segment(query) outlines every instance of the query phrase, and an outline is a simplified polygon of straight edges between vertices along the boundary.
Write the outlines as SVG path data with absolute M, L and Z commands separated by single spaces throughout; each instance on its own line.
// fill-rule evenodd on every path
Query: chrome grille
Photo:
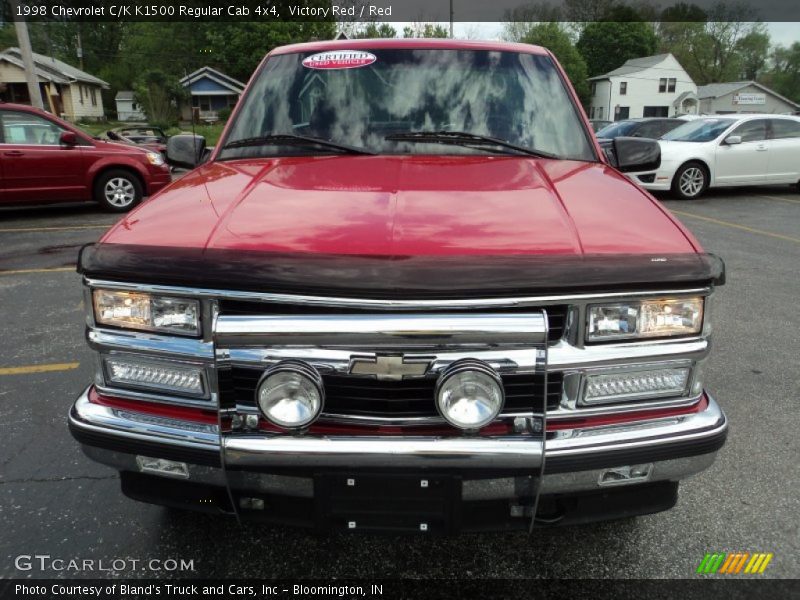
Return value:
M 346 375 L 323 375 L 326 393 L 325 415 L 400 418 L 437 417 L 434 399 L 435 378 L 430 377 L 390 381 L 383 381 L 372 378 Z M 561 399 L 563 378 L 561 373 L 549 373 L 546 392 L 544 373 L 531 374 L 506 374 L 502 376 L 506 400 L 504 413 L 531 413 L 534 406 L 540 406 L 542 395 L 546 393 L 548 410 L 556 409 Z M 219 371 L 220 390 L 224 398 L 234 401 L 237 405 L 255 407 L 255 389 L 263 369 L 236 367 Z
M 376 312 L 375 308 L 370 306 L 364 308 L 327 306 L 323 308 L 314 305 L 271 302 L 262 302 L 224 299 L 219 302 L 220 314 L 232 316 L 305 315 L 323 314 L 330 315 L 336 315 L 361 314 L 369 312 Z M 569 305 L 563 304 L 557 305 L 496 307 L 489 309 L 477 309 L 465 311 L 465 313 L 476 312 L 496 314 L 520 314 L 543 310 L 547 311 L 548 323 L 548 342 L 556 342 L 563 337 L 567 319 Z M 419 308 L 412 310 L 391 310 L 392 314 L 433 314 L 452 313 L 453 309 L 445 310 L 426 310 Z

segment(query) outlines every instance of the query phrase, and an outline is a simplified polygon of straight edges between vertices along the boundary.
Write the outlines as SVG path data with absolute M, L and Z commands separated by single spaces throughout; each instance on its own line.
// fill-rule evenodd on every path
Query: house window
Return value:
M 667 79 L 665 78 L 660 78 L 659 81 L 659 93 L 663 93 L 666 92 L 667 86 Z
M 603 106 L 599 107 L 598 108 L 597 116 L 598 120 L 602 120 L 603 118 Z
M 92 106 L 97 106 L 96 91 L 93 87 L 92 89 L 91 87 L 90 92 Z
M 83 104 L 83 86 L 81 85 L 76 86 L 78 87 L 80 99 L 80 103 Z
M 596 94 L 596 84 L 597 83 L 593 82 L 591 84 L 591 94 L 594 95 Z
M 620 95 L 626 95 L 627 93 L 627 82 L 620 82 L 620 86 L 619 91 Z
M 595 111 L 595 107 L 590 107 L 590 113 L 589 118 L 592 119 L 594 118 Z
M 669 78 L 668 81 L 667 88 L 667 92 L 671 92 L 669 93 L 675 92 L 676 84 L 676 78 Z

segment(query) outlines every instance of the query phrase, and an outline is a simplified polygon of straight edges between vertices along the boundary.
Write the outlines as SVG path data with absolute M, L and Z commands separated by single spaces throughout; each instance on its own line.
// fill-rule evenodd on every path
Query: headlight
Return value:
M 163 165 L 165 161 L 163 157 L 160 153 L 152 152 L 147 152 L 146 155 L 148 160 L 151 164 L 155 166 L 159 166 Z
M 467 430 L 476 430 L 490 423 L 498 416 L 504 405 L 504 392 L 501 379 L 494 369 L 481 361 L 470 359 L 454 362 L 441 375 L 436 388 L 436 400 L 438 409 L 443 418 L 452 425 Z
M 265 371 L 257 387 L 256 398 L 260 410 L 267 419 L 278 426 L 290 429 L 302 428 L 311 424 L 321 413 L 324 400 L 324 392 L 322 378 L 313 367 L 300 361 L 284 361 Z
M 102 290 L 93 290 L 93 297 L 95 320 L 98 324 L 132 329 L 189 335 L 196 335 L 200 333 L 199 320 L 199 301 L 190 299 L 155 296 L 145 293 Z
M 682 299 L 667 299 L 634 301 L 603 305 L 593 305 L 588 307 L 587 341 L 596 341 L 689 335 L 700 333 L 703 321 L 703 297 Z

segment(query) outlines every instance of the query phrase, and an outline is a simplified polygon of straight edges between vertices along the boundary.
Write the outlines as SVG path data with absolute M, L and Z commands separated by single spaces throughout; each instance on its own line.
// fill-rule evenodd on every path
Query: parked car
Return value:
M 726 416 L 704 387 L 703 368 L 710 349 L 709 304 L 713 288 L 724 281 L 724 266 L 651 196 L 618 171 L 658 165 L 659 147 L 653 139 L 617 138 L 612 165 L 596 143 L 568 79 L 551 54 L 541 47 L 486 41 L 388 39 L 317 42 L 276 48 L 261 63 L 210 157 L 203 156 L 202 140 L 176 135 L 167 143 L 170 160 L 199 167 L 131 213 L 79 256 L 87 296 L 88 340 L 97 354 L 97 371 L 70 411 L 69 429 L 89 457 L 120 470 L 122 492 L 137 500 L 330 530 L 444 532 L 522 529 L 630 516 L 668 509 L 676 503 L 679 480 L 709 467 L 727 435 Z
M 68 201 L 95 200 L 109 211 L 124 212 L 136 206 L 145 195 L 155 193 L 170 182 L 170 173 L 162 155 L 155 152 L 94 139 L 70 124 L 43 111 L 24 105 L 0 103 L 0 205 L 43 204 Z
M 679 198 L 692 199 L 699 197 L 710 187 L 725 187 L 770 184 L 798 184 L 800 180 L 800 118 L 780 115 L 725 115 L 692 120 L 664 135 L 659 142 L 661 149 L 661 164 L 658 169 L 629 174 L 633 179 L 649 190 L 668 190 Z
M 628 119 L 614 122 L 599 130 L 596 134 L 599 140 L 608 139 L 614 139 L 621 136 L 632 137 L 640 137 L 656 139 L 685 123 L 685 119 L 675 118 L 665 118 L 654 117 L 650 118 Z
M 166 150 L 166 145 L 168 137 L 163 129 L 148 124 L 136 123 L 112 129 L 102 133 L 98 138 L 112 141 L 142 146 L 150 150 L 164 154 Z
M 589 122 L 591 127 L 594 132 L 596 132 L 611 124 L 613 121 L 603 120 L 591 119 Z

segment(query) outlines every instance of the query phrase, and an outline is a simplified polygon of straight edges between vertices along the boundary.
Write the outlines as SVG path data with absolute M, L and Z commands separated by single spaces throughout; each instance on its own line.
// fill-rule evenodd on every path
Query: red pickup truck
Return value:
M 710 348 L 712 291 L 724 281 L 724 269 L 663 206 L 619 172 L 660 163 L 655 141 L 617 137 L 606 152 L 599 149 L 569 81 L 550 51 L 530 45 L 446 40 L 350 40 L 296 45 L 274 49 L 260 65 L 214 151 L 205 153 L 202 139 L 178 136 L 167 145 L 171 161 L 198 167 L 123 218 L 99 243 L 83 249 L 78 266 L 85 283 L 89 345 L 97 352 L 96 376 L 69 412 L 70 430 L 90 458 L 120 470 L 123 493 L 140 501 L 323 529 L 441 532 L 521 529 L 646 514 L 670 508 L 677 500 L 678 481 L 710 466 L 725 440 L 728 421 L 704 385 L 703 372 Z

